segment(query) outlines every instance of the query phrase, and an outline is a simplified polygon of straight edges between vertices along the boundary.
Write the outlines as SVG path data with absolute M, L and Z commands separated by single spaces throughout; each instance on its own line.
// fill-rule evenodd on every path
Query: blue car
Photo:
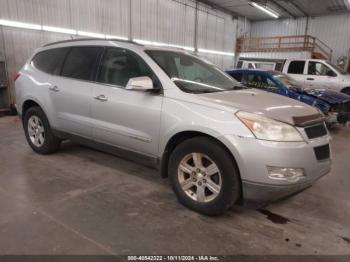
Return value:
M 260 89 L 271 92 L 291 98 L 319 108 L 324 113 L 327 118 L 327 123 L 332 124 L 337 122 L 343 124 L 347 123 L 350 119 L 350 96 L 345 94 L 325 89 L 314 89 L 306 87 L 296 81 L 285 74 L 277 71 L 251 70 L 244 69 L 240 70 L 230 70 L 225 72 L 244 85 L 250 87 Z

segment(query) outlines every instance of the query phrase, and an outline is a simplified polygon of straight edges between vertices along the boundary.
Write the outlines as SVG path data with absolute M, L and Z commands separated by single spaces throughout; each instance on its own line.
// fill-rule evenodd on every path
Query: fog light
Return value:
M 305 178 L 305 174 L 304 169 L 300 168 L 290 168 L 272 167 L 267 167 L 268 169 L 268 175 L 270 179 L 278 180 L 282 180 L 290 182 L 296 182 L 304 178 Z

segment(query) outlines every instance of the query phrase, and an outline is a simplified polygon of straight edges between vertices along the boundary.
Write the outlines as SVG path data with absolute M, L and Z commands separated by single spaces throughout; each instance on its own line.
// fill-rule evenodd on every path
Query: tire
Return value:
M 189 208 L 195 211 L 205 215 L 215 216 L 223 213 L 233 205 L 239 198 L 241 194 L 241 184 L 238 169 L 236 165 L 229 154 L 223 146 L 213 139 L 205 137 L 196 137 L 187 140 L 177 146 L 172 153 L 169 159 L 169 166 L 168 171 L 173 189 L 180 203 Z M 200 167 L 200 171 L 196 169 L 195 166 Z M 202 166 L 194 163 L 198 163 L 202 162 Z M 211 164 L 216 164 L 216 167 Z M 198 159 L 202 159 L 200 162 Z
M 24 115 L 23 124 L 26 138 L 28 143 L 35 153 L 46 155 L 46 154 L 50 154 L 55 152 L 59 149 L 61 140 L 54 136 L 48 120 L 45 114 L 40 107 L 30 107 Z

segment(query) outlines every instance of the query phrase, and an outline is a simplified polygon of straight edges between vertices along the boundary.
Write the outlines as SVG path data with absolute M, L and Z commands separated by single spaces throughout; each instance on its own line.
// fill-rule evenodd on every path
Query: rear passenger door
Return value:
M 91 46 L 79 46 L 71 48 L 64 61 L 60 76 L 52 76 L 51 80 L 52 86 L 50 89 L 50 97 L 56 120 L 58 130 L 87 138 L 92 138 L 91 108 L 91 103 L 93 92 L 94 83 L 92 82 L 94 78 L 94 73 L 98 64 L 98 60 L 104 48 Z
M 138 55 L 126 49 L 120 48 L 108 48 L 105 52 L 100 67 L 96 85 L 93 91 L 92 112 L 92 118 L 94 119 L 93 136 L 96 141 L 132 151 L 153 157 L 157 156 L 158 150 L 161 109 L 163 97 L 160 93 L 142 91 L 130 90 L 125 89 L 130 78 L 148 76 L 153 80 L 153 85 L 160 88 L 160 83 L 157 77 L 143 59 Z

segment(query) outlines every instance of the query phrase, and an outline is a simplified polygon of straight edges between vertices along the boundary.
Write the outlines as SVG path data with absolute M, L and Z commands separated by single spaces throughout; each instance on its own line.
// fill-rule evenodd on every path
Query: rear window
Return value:
M 69 53 L 64 64 L 62 72 L 62 76 L 83 80 L 92 80 L 93 74 L 97 65 L 97 60 L 103 49 L 104 48 L 98 47 L 92 47 L 88 46 L 86 47 L 73 47 Z
M 58 48 L 56 49 L 52 49 L 40 52 L 41 53 L 36 54 L 32 61 L 32 65 L 36 68 L 46 73 L 55 75 L 59 75 L 61 70 L 62 65 L 64 61 L 64 59 L 69 50 L 69 48 Z
M 293 61 L 289 64 L 288 73 L 291 74 L 303 74 L 304 72 L 305 61 Z

